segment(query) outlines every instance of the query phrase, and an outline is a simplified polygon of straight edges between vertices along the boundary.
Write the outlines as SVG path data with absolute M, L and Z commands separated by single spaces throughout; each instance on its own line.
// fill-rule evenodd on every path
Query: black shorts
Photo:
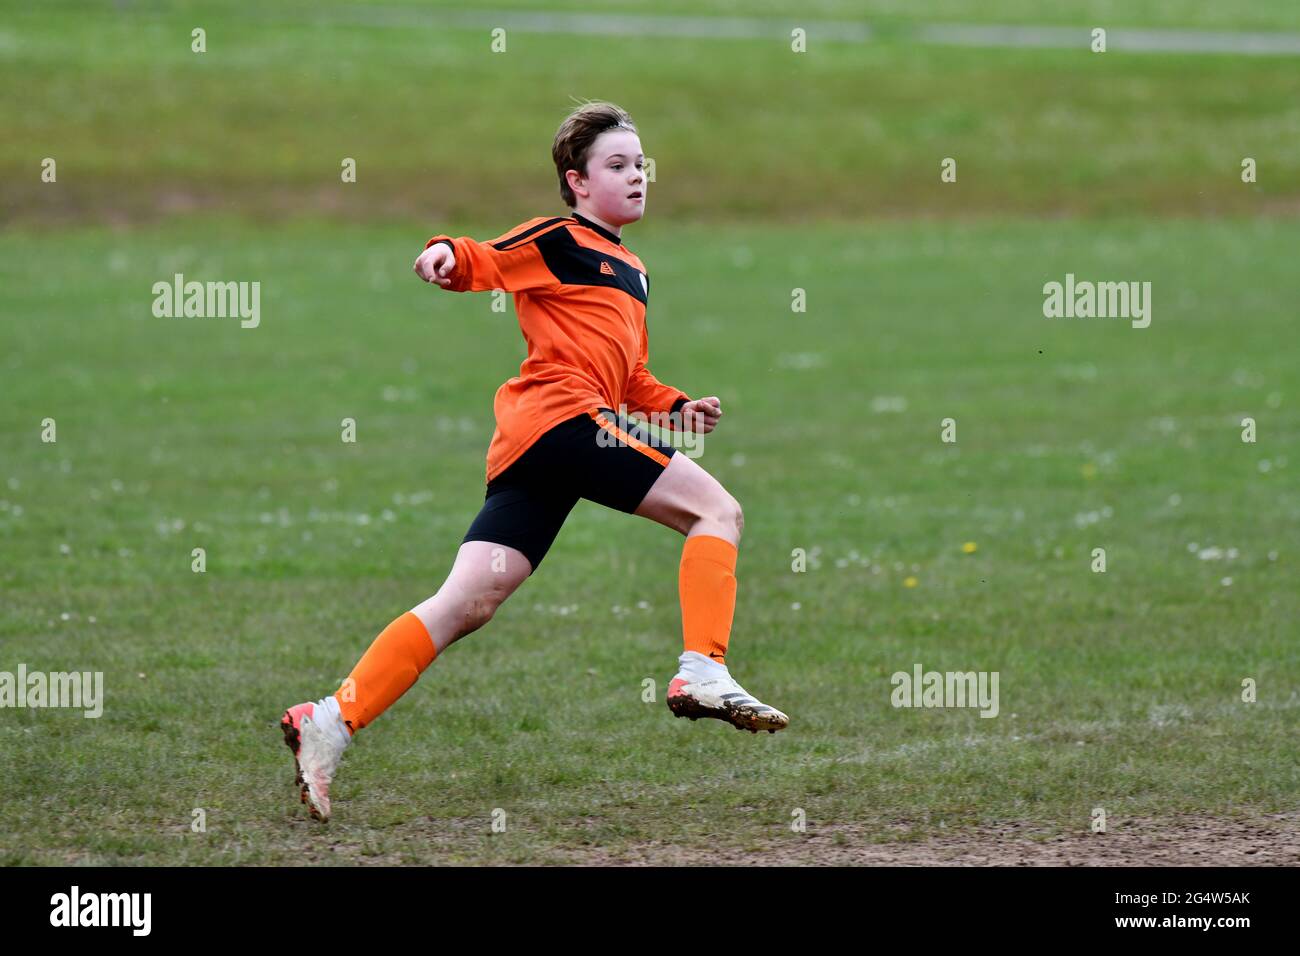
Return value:
M 462 541 L 488 541 L 522 551 L 535 572 L 575 504 L 581 497 L 629 514 L 635 511 L 676 452 L 670 445 L 660 443 L 648 430 L 606 408 L 581 413 L 548 429 L 517 459 L 487 485 L 484 504 Z

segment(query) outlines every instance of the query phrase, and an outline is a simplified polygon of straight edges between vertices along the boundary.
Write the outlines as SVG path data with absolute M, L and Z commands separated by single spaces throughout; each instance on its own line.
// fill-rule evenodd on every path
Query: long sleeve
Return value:
M 682 405 L 691 399 L 679 389 L 659 382 L 646 365 L 648 361 L 648 335 L 643 326 L 641 337 L 641 347 L 639 359 L 629 379 L 625 394 L 629 413 L 645 414 L 648 418 L 656 412 L 678 412 Z
M 559 282 L 544 260 L 536 240 L 565 220 L 541 219 L 522 224 L 497 239 L 485 242 L 466 237 L 452 237 L 442 234 L 432 237 L 426 244 L 426 249 L 439 242 L 445 242 L 452 247 L 456 261 L 448 288 L 452 291 L 494 291 L 519 292 L 535 289 L 558 287 Z

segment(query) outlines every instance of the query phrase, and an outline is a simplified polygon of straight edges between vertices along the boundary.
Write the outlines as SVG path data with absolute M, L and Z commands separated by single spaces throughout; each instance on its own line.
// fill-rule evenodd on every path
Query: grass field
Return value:
M 408 3 L 269 8 L 252 22 L 226 4 L 4 9 L 0 62 L 7 128 L 0 153 L 0 671 L 103 671 L 104 714 L 0 708 L 0 864 L 160 864 L 714 862 L 1152 861 L 1300 862 L 1295 745 L 1300 699 L 1296 546 L 1300 539 L 1300 374 L 1295 359 L 1300 193 L 1295 58 L 1149 56 L 925 47 L 898 40 L 829 46 L 802 60 L 761 41 L 590 39 L 520 32 L 504 58 L 487 54 L 482 31 L 437 28 Z M 607 97 L 630 107 L 659 168 L 645 220 L 623 234 L 651 274 L 651 367 L 662 381 L 723 400 L 726 416 L 699 459 L 745 507 L 731 666 L 744 686 L 792 715 L 790 730 L 772 737 L 673 719 L 662 699 L 681 647 L 675 533 L 582 502 L 541 567 L 482 631 L 455 645 L 347 752 L 327 829 L 302 812 L 277 724 L 283 707 L 331 691 L 384 624 L 437 589 L 481 500 L 494 392 L 525 354 L 513 313 L 422 285 L 409 266 L 433 231 L 490 238 L 529 216 L 560 213 L 546 149 L 571 96 Z M 1257 3 L 1244 13 L 1212 3 L 964 4 L 930 1 L 810 6 L 823 18 L 1088 24 L 1096 14 L 1136 26 L 1300 30 L 1293 3 Z M 1044 318 L 1042 285 L 1065 278 L 1150 281 L 1153 321 Z M 261 282 L 261 321 L 154 318 L 152 284 L 185 278 Z M 892 708 L 890 675 L 924 669 L 1000 673 L 1000 712 Z M 784 17 L 780 5 L 624 3 L 601 10 Z M 210 29 L 206 60 L 187 47 L 197 18 Z M 959 158 L 958 184 L 938 183 L 941 157 Z M 358 158 L 358 183 L 339 183 L 341 157 Z M 1241 157 L 1259 160 L 1260 182 L 1240 182 Z M 45 156 L 58 159 L 58 183 L 39 180 Z M 342 419 L 357 421 L 357 443 L 340 441 Z M 1088 836 L 1098 806 L 1109 833 Z
M 656 160 L 656 187 L 647 216 L 673 222 L 733 219 L 755 222 L 1006 215 L 1295 215 L 1300 208 L 1300 76 L 1291 57 L 1104 55 L 1080 51 L 963 49 L 892 42 L 817 45 L 803 56 L 769 40 L 590 38 L 575 58 L 571 35 L 514 33 L 505 54 L 491 54 L 485 29 L 440 26 L 435 11 L 370 21 L 365 4 L 343 17 L 335 7 L 314 8 L 312 25 L 283 12 L 260 19 L 205 9 L 208 53 L 190 52 L 194 14 L 16 11 L 9 19 L 14 36 L 0 64 L 11 135 L 0 139 L 0 206 L 26 224 L 46 228 L 95 221 L 137 222 L 188 211 L 270 218 L 324 213 L 345 221 L 428 216 L 439 222 L 514 223 L 556 199 L 547 147 L 573 98 L 600 88 L 621 101 L 641 123 L 646 154 Z M 947 156 L 958 160 L 958 188 L 939 186 L 939 163 Z M 44 157 L 59 161 L 57 188 L 38 178 Z M 357 160 L 357 183 L 340 185 L 342 158 Z M 1242 157 L 1257 160 L 1258 182 L 1240 182 Z
M 1284 810 L 1295 795 L 1295 554 L 1300 497 L 1294 475 L 1296 370 L 1283 345 L 1300 285 L 1286 253 L 1300 238 L 1294 224 L 884 226 L 683 234 L 649 229 L 632 241 L 655 275 L 653 367 L 693 393 L 720 393 L 728 416 L 700 459 L 747 508 L 732 662 L 740 678 L 793 714 L 790 733 L 763 739 L 679 720 L 640 699 L 642 678 L 666 685 L 679 644 L 674 533 L 584 502 L 542 566 L 484 630 L 456 646 L 349 752 L 327 843 L 293 809 L 286 754 L 276 738 L 277 708 L 329 689 L 386 621 L 436 588 L 480 499 L 491 392 L 520 355 L 513 322 L 478 297 L 434 293 L 407 273 L 421 234 L 401 229 L 263 228 L 204 222 L 126 236 L 106 231 L 3 239 L 6 354 L 3 648 L 32 670 L 105 670 L 107 709 L 98 721 L 52 710 L 5 713 L 0 833 L 7 862 L 291 862 L 303 859 L 556 860 L 595 846 L 613 857 L 647 843 L 715 839 L 740 848 L 789 839 L 792 808 L 805 808 L 811 827 L 854 824 L 883 836 L 1013 820 L 1078 831 L 1097 805 L 1116 818 Z M 1040 284 L 1067 271 L 1151 275 L 1153 325 L 1043 318 Z M 263 277 L 263 324 L 243 331 L 234 320 L 154 319 L 148 286 L 170 272 Z M 1001 672 L 1001 716 L 891 708 L 889 674 L 924 668 Z M 1189 546 L 1235 548 L 1235 559 L 1202 560 Z M 809 289 L 809 312 L 791 314 L 788 289 Z M 1240 441 L 1242 416 L 1258 418 L 1260 442 Z M 806 574 L 790 571 L 794 547 L 816 556 Z M 57 444 L 38 441 L 42 417 L 57 419 Z M 1108 573 L 1089 571 L 1091 548 L 1107 548 Z M 1239 702 L 1242 677 L 1258 681 L 1259 702 Z M 939 442 L 939 421 L 957 419 L 957 444 Z M 207 809 L 208 833 L 189 832 L 191 809 Z M 340 442 L 341 418 L 358 420 L 357 444 Z M 208 572 L 191 573 L 191 548 L 207 549 Z M 488 830 L 495 807 L 507 810 L 508 834 Z M 883 397 L 902 397 L 903 411 L 871 411 Z

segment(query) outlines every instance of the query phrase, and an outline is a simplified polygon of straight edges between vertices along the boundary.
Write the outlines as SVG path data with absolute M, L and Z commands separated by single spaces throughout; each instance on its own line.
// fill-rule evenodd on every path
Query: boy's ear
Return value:
M 570 169 L 565 172 L 566 181 L 571 189 L 577 194 L 578 190 L 581 189 L 585 192 L 585 186 L 581 185 L 585 179 L 582 173 L 575 169 Z

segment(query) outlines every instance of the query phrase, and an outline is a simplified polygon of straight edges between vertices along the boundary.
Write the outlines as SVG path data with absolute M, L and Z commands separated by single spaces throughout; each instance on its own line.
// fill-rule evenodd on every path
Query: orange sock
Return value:
M 720 663 L 724 662 L 734 613 L 737 585 L 735 571 L 738 555 L 737 547 L 719 536 L 695 535 L 686 539 L 680 564 L 679 585 L 685 649 L 705 655 Z
M 353 732 L 369 724 L 411 687 L 436 656 L 436 648 L 422 621 L 413 613 L 407 612 L 388 625 L 373 642 L 335 695 L 344 720 Z

